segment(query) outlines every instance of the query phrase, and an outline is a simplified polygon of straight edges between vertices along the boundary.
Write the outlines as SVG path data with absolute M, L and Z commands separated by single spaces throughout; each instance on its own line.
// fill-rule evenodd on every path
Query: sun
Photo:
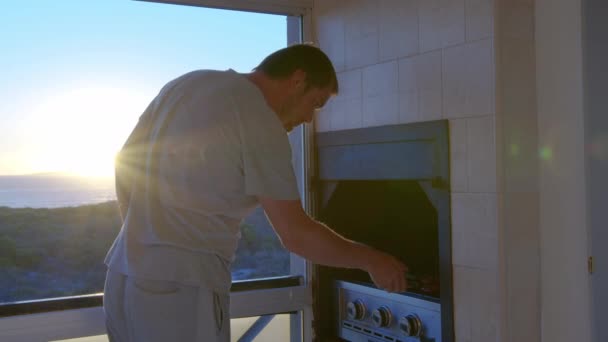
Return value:
M 32 151 L 30 156 L 32 168 L 39 172 L 57 171 L 90 177 L 108 177 L 113 175 L 115 155 L 119 150 L 147 104 L 144 96 L 136 91 L 110 87 L 77 87 L 60 93 L 41 103 L 36 111 L 27 133 L 31 138 Z

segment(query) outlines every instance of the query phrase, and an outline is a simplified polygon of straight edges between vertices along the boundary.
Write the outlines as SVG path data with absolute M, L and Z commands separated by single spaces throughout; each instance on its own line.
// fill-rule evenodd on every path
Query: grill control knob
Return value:
M 365 316 L 366 310 L 365 306 L 361 300 L 357 299 L 358 300 L 352 301 L 347 303 L 347 315 L 349 319 L 354 320 L 362 320 Z
M 391 313 L 389 308 L 385 306 L 382 306 L 377 309 L 375 309 L 372 313 L 372 318 L 373 324 L 377 327 L 386 327 L 390 325 L 392 317 Z
M 407 336 L 418 337 L 422 335 L 422 324 L 418 316 L 414 314 L 412 314 L 402 317 L 399 321 L 399 327 L 403 334 Z

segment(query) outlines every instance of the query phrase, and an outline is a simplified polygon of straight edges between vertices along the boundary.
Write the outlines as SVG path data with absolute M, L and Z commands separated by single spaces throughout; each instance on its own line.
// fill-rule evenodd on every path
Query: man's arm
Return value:
M 405 291 L 407 285 L 405 275 L 407 268 L 403 263 L 394 257 L 365 245 L 347 239 L 334 232 L 328 227 L 310 218 L 303 210 L 298 200 L 277 200 L 266 198 L 259 198 L 260 202 L 282 243 L 288 250 L 305 258 L 314 263 L 336 267 L 361 269 L 368 272 L 377 286 L 388 291 L 397 292 Z

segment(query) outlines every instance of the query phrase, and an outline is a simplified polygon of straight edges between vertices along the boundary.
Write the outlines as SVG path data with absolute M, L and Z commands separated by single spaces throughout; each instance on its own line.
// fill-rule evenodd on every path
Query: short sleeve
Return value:
M 263 132 L 253 132 L 249 131 L 244 134 L 243 147 L 243 169 L 245 181 L 245 191 L 247 195 L 266 197 L 281 200 L 294 200 L 299 199 L 299 195 L 296 178 L 294 172 L 291 160 L 292 156 L 287 134 L 283 131 L 281 135 L 272 136 L 269 131 Z
M 255 85 L 244 78 L 233 93 L 234 112 L 239 130 L 240 142 L 242 154 L 242 168 L 244 180 L 244 191 L 247 196 L 265 197 L 280 200 L 296 200 L 300 198 L 296 179 L 292 163 L 292 154 L 287 134 L 278 117 L 266 103 L 262 93 Z

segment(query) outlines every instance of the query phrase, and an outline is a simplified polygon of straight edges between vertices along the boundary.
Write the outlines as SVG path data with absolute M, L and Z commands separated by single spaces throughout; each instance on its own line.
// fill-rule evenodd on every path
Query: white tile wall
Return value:
M 495 128 L 494 115 L 467 119 L 467 183 L 469 192 L 485 192 L 490 193 L 496 191 L 496 161 Z
M 418 0 L 383 0 L 379 2 L 379 31 L 379 59 L 382 61 L 389 60 L 418 53 L 419 37 L 417 8 L 418 4 Z
M 326 104 L 321 111 L 316 112 L 314 118 L 314 127 L 316 132 L 325 132 L 331 130 L 330 123 L 333 116 L 333 109 L 334 103 L 332 98 Z
M 473 292 L 472 294 L 473 271 L 471 268 L 455 265 L 453 268 L 453 284 L 454 306 L 454 326 L 455 340 L 458 342 L 472 342 L 472 327 L 473 321 L 472 310 Z
M 497 195 L 489 193 L 452 193 L 452 199 L 451 203 L 452 213 L 452 232 L 453 248 L 452 255 L 454 264 L 464 266 L 486 269 L 497 269 L 497 260 L 498 256 L 497 245 L 498 241 L 497 226 Z
M 343 129 L 359 128 L 363 126 L 362 84 L 362 73 L 360 69 L 343 72 L 338 74 L 339 90 L 339 94 L 332 100 L 332 111 L 330 121 L 330 128 Z
M 345 69 L 345 28 L 344 17 L 332 15 L 332 12 L 325 12 L 325 13 L 316 17 L 315 35 L 316 35 L 319 47 L 328 55 L 332 62 L 337 72 L 341 71 Z
M 413 57 L 405 58 L 399 60 L 399 122 L 404 123 L 420 121 L 430 121 L 440 119 L 442 115 L 441 58 L 441 51 L 434 51 L 429 53 L 418 55 Z
M 452 192 L 467 192 L 468 188 L 468 174 L 467 167 L 468 163 L 467 150 L 467 119 L 455 119 L 449 121 L 450 143 L 450 162 L 451 182 Z
M 347 129 L 359 128 L 363 126 L 362 117 L 362 98 L 357 98 L 355 99 L 348 99 L 334 103 L 332 114 L 330 118 L 330 130 L 334 130 L 338 129 L 342 130 Z
M 442 57 L 441 52 L 437 51 L 418 56 L 416 61 L 417 73 L 417 79 L 419 86 L 419 120 L 426 121 L 437 120 L 441 118 L 443 109 L 442 102 Z
M 494 0 L 465 0 L 466 24 L 466 40 L 470 42 L 471 41 L 493 37 Z
M 456 118 L 473 116 L 486 115 L 494 113 L 494 55 L 491 38 L 444 49 L 443 54 L 443 94 L 444 114 L 445 118 Z
M 464 0 L 424 0 L 419 2 L 419 18 L 420 40 L 420 51 L 424 52 L 463 43 L 465 40 L 465 11 Z
M 354 70 L 338 73 L 339 93 L 336 97 L 337 100 L 359 98 L 359 100 L 362 96 L 362 73 L 360 69 L 356 69 Z
M 363 123 L 364 127 L 385 125 L 390 124 L 396 124 L 398 120 L 398 65 L 397 61 L 383 63 L 370 66 L 363 69 Z
M 350 69 L 370 65 L 378 62 L 379 50 L 379 8 L 377 0 L 348 0 L 348 6 L 343 6 L 345 19 L 345 65 L 346 69 Z
M 420 86 L 418 83 L 418 78 L 417 57 L 410 57 L 408 58 L 400 59 L 398 63 L 398 69 L 399 75 L 398 84 L 399 106 L 399 123 L 409 123 L 419 121 L 419 100 Z
M 495 120 L 494 116 L 483 116 L 481 117 L 450 120 L 450 164 L 452 192 L 485 193 L 495 193 L 497 185 L 496 154 L 495 135 Z

